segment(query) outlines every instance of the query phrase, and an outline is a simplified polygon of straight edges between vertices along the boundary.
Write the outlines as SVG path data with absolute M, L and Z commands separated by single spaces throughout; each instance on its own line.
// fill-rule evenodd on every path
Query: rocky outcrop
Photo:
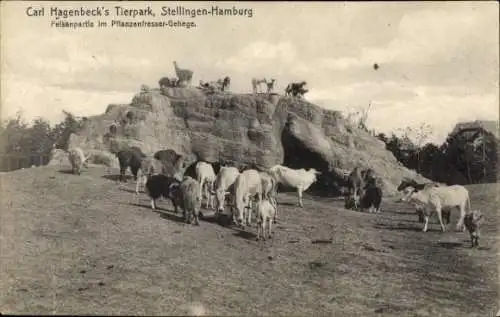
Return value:
M 236 94 L 221 92 L 207 93 L 195 88 L 165 88 L 141 92 L 136 95 L 130 104 L 109 105 L 104 114 L 89 118 L 82 131 L 70 137 L 70 146 L 78 146 L 87 151 L 114 153 L 126 146 L 138 146 L 146 153 L 151 154 L 158 150 L 170 148 L 186 155 L 196 155 L 199 159 L 211 162 L 222 161 L 233 162 L 236 166 L 253 164 L 263 169 L 283 163 L 292 167 L 314 167 L 326 172 L 331 171 L 333 167 L 351 169 L 358 165 L 372 168 L 382 180 L 386 191 L 392 194 L 403 176 L 424 180 L 421 176 L 403 167 L 385 147 L 384 143 L 364 131 L 349 126 L 340 112 L 323 109 L 302 99 L 271 94 Z

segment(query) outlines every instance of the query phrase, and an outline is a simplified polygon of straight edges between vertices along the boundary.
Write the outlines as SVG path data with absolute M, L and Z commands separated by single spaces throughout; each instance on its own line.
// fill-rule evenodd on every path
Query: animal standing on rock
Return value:
M 81 170 L 83 166 L 86 166 L 86 160 L 89 158 L 86 158 L 82 149 L 78 147 L 76 147 L 68 150 L 68 158 L 70 162 L 72 169 L 72 173 L 76 175 L 81 175 Z
M 360 204 L 362 209 L 367 209 L 369 213 L 375 212 L 376 213 L 380 213 L 380 207 L 382 200 L 383 193 L 381 187 L 377 185 L 376 179 L 374 177 L 370 177 L 366 180 L 366 184 L 361 192 L 361 196 Z
M 403 184 L 398 187 L 398 190 L 404 192 L 404 197 L 400 200 L 404 202 L 409 202 L 423 207 L 424 218 L 425 222 L 423 230 L 425 233 L 428 228 L 429 217 L 433 212 L 437 213 L 438 218 L 442 231 L 445 232 L 445 227 L 443 222 L 442 209 L 457 207 L 460 211 L 460 217 L 457 223 L 456 228 L 457 231 L 465 231 L 464 221 L 466 210 L 466 205 L 468 205 L 468 209 L 471 210 L 469 194 L 468 190 L 464 187 L 460 185 L 444 186 L 437 187 L 431 186 L 424 186 L 420 189 L 416 188 L 409 184 L 402 186 Z
M 180 181 L 172 177 L 169 177 L 161 174 L 157 174 L 152 176 L 147 180 L 146 185 L 146 191 L 147 195 L 151 198 L 151 207 L 153 211 L 156 209 L 156 200 L 162 197 L 166 199 L 170 199 L 175 208 L 175 212 L 178 213 L 178 200 L 175 199 L 174 193 L 178 186 L 180 186 Z
M 125 172 L 129 166 L 136 182 L 137 178 L 137 174 L 139 169 L 140 169 L 142 160 L 146 157 L 146 153 L 145 155 L 140 148 L 136 147 L 132 147 L 130 148 L 121 150 L 115 154 L 119 160 L 120 170 L 120 175 L 119 180 L 122 182 L 126 181 L 125 178 Z
M 466 214 L 464 218 L 464 224 L 468 231 L 470 235 L 471 240 L 471 244 L 473 248 L 478 246 L 479 245 L 478 240 L 479 242 L 480 233 L 479 229 L 481 224 L 484 222 L 484 215 L 478 210 L 473 210 L 466 213 Z
M 193 76 L 193 71 L 192 71 L 188 69 L 183 69 L 179 68 L 177 62 L 175 61 L 173 61 L 174 66 L 176 74 L 178 78 L 178 85 L 185 84 L 189 85 Z
M 271 93 L 273 91 L 275 82 L 276 81 L 275 79 L 271 79 L 271 81 L 267 82 L 266 80 L 267 89 L 267 93 Z
M 265 78 L 260 79 L 252 78 L 252 83 L 253 93 L 255 94 L 259 92 L 258 90 L 260 89 L 258 89 L 261 85 L 262 84 L 267 84 L 267 82 Z M 261 90 L 260 92 L 262 92 L 262 89 L 259 90 Z
M 183 170 L 186 166 L 186 158 L 182 155 L 178 154 L 175 150 L 169 149 L 165 149 L 167 150 L 162 150 L 158 151 L 154 154 L 154 158 L 160 161 L 162 165 L 162 173 L 166 175 L 172 177 L 176 177 L 180 181 L 182 181 Z
M 265 240 L 272 237 L 272 223 L 276 213 L 276 206 L 272 204 L 269 200 L 265 199 L 256 204 L 255 210 L 257 223 L 257 240 L 261 239 Z M 266 237 L 266 227 L 268 228 L 268 233 Z
M 303 169 L 296 170 L 280 165 L 276 165 L 269 169 L 269 172 L 277 182 L 285 186 L 295 188 L 297 189 L 298 196 L 299 202 L 299 206 L 303 208 L 303 203 L 302 198 L 303 192 L 307 190 L 313 183 L 317 181 L 317 177 L 322 173 L 312 168 L 307 170 Z

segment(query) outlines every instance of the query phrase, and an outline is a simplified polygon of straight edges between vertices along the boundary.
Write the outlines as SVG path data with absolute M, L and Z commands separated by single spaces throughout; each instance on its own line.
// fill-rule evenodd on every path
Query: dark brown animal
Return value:
M 126 171 L 129 166 L 132 173 L 136 182 L 137 178 L 137 173 L 140 168 L 142 160 L 146 157 L 146 153 L 145 155 L 140 148 L 136 147 L 132 147 L 119 151 L 116 155 L 119 161 L 120 169 L 120 175 L 119 180 L 124 183 L 125 179 L 125 174 Z

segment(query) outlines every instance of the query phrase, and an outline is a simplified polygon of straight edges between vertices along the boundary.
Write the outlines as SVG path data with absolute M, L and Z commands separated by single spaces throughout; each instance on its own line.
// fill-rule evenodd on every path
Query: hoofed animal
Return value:
M 304 94 L 308 92 L 309 91 L 303 87 L 307 84 L 305 81 L 301 81 L 303 82 L 295 83 L 289 83 L 285 89 L 285 94 L 286 96 L 303 97 Z
M 203 197 L 203 191 L 207 200 L 206 206 L 209 208 L 213 208 L 213 194 L 212 196 L 214 181 L 215 183 L 216 176 L 212 165 L 206 162 L 201 161 L 196 164 L 196 170 L 197 180 L 200 185 L 200 197 Z
M 178 78 L 178 84 L 185 83 L 189 85 L 193 76 L 193 71 L 188 69 L 183 69 L 179 68 L 177 62 L 175 61 L 173 61 L 174 66 L 176 74 Z
M 125 173 L 129 166 L 132 173 L 136 182 L 137 178 L 137 173 L 140 168 L 142 160 L 147 156 L 139 148 L 135 147 L 133 148 L 123 149 L 116 153 L 116 155 L 119 161 L 120 169 L 120 176 L 119 180 L 123 182 L 125 179 Z
M 135 191 L 137 195 L 141 189 L 144 188 L 147 181 L 151 176 L 162 173 L 163 169 L 162 163 L 158 160 L 153 157 L 145 157 L 141 162 L 141 164 L 137 174 L 136 188 Z
M 484 221 L 484 216 L 482 212 L 478 210 L 473 210 L 466 213 L 466 214 L 464 218 L 464 223 L 470 235 L 472 248 L 473 247 L 477 247 L 479 244 L 480 230 L 480 226 Z
M 162 197 L 166 199 L 170 199 L 175 208 L 175 212 L 178 213 L 178 200 L 176 200 L 174 195 L 175 191 L 181 182 L 175 178 L 171 177 L 161 174 L 157 174 L 151 176 L 146 183 L 146 191 L 147 195 L 151 198 L 151 207 L 153 211 L 156 209 L 156 200 Z
M 82 149 L 78 147 L 74 147 L 76 148 L 70 148 L 68 151 L 68 158 L 70 162 L 72 169 L 72 173 L 80 176 L 83 165 L 84 166 L 86 166 L 86 160 L 89 158 L 86 158 L 84 153 Z
M 246 224 L 249 225 L 251 224 L 252 209 L 251 204 L 251 199 L 257 195 L 257 201 L 262 201 L 262 184 L 259 172 L 253 169 L 250 169 L 242 172 L 237 178 L 234 185 L 234 189 L 235 193 L 233 211 L 233 219 L 234 223 L 244 227 L 244 219 L 246 218 Z
M 365 187 L 363 189 L 361 195 L 361 199 L 360 204 L 362 209 L 367 209 L 369 213 L 375 212 L 376 213 L 380 213 L 380 207 L 382 200 L 383 193 L 381 187 L 376 183 L 376 179 L 373 177 L 369 177 L 366 181 Z
M 355 210 L 359 207 L 361 192 L 362 190 L 365 186 L 365 180 L 362 174 L 362 171 L 360 167 L 355 167 L 349 175 L 348 179 L 349 199 L 353 198 L 354 206 Z
M 252 86 L 254 95 L 256 93 L 257 93 L 259 89 L 258 88 L 262 85 L 260 84 L 265 84 L 267 83 L 265 78 L 260 79 L 252 78 Z M 262 93 L 262 89 L 260 89 L 261 91 Z
M 183 178 L 183 172 L 187 165 L 186 157 L 177 153 L 177 152 L 171 149 L 166 150 L 162 150 L 158 151 L 154 154 L 154 158 L 160 161 L 162 165 L 162 173 L 168 176 L 175 177 L 181 182 Z
M 451 209 L 449 208 L 442 208 L 442 214 L 445 225 L 448 225 L 451 221 Z M 415 206 L 417 215 L 418 215 L 418 219 L 419 223 L 424 223 L 425 221 L 424 212 L 424 208 L 420 206 Z
M 307 190 L 317 179 L 321 172 L 317 171 L 313 168 L 307 170 L 303 169 L 293 169 L 280 165 L 276 165 L 269 169 L 270 175 L 279 183 L 285 186 L 295 188 L 297 189 L 299 204 L 300 207 L 303 207 L 303 203 L 302 198 L 303 192 Z
M 231 77 L 227 76 L 223 79 L 219 79 L 217 82 L 220 87 L 220 90 L 223 91 L 227 91 L 228 88 L 229 90 L 230 82 L 230 78 Z
M 216 177 L 214 185 L 215 189 L 216 207 L 216 213 L 220 213 L 224 211 L 226 196 L 234 194 L 234 184 L 240 173 L 236 167 L 230 167 L 222 166 L 220 170 Z
M 272 204 L 269 200 L 265 199 L 256 204 L 255 210 L 258 227 L 257 232 L 257 240 L 264 239 L 272 237 L 272 223 L 276 213 L 276 206 Z M 266 226 L 268 229 L 268 233 L 266 238 Z
M 277 182 L 269 173 L 260 171 L 262 172 L 259 172 L 261 178 L 262 188 L 262 199 L 267 199 L 277 209 L 277 201 L 276 199 L 277 193 Z M 276 211 L 274 215 L 273 221 L 276 222 L 277 218 L 277 210 Z
M 418 189 L 421 189 L 429 187 L 439 187 L 440 185 L 434 182 L 426 183 L 421 184 L 412 179 L 404 178 L 396 190 L 400 191 L 404 190 L 406 187 L 411 186 Z M 414 204 L 419 223 L 425 223 L 424 210 L 423 206 L 417 205 L 419 204 Z M 442 208 L 442 212 L 443 218 L 446 224 L 449 224 L 450 222 L 451 211 L 450 208 Z
M 273 91 L 276 79 L 275 81 L 275 79 L 271 79 L 271 81 L 267 82 L 266 80 L 267 89 L 267 93 L 271 93 Z
M 173 194 L 177 203 L 182 207 L 184 220 L 188 224 L 193 224 L 194 219 L 194 225 L 199 225 L 199 215 L 201 206 L 200 185 L 193 177 L 186 176 L 177 188 L 175 188 Z
M 423 230 L 425 233 L 428 228 L 429 217 L 433 212 L 437 213 L 439 223 L 443 232 L 445 231 L 445 227 L 443 221 L 442 209 L 457 207 L 460 211 L 460 216 L 456 226 L 456 230 L 463 231 L 465 230 L 464 219 L 466 212 L 466 205 L 468 205 L 468 209 L 471 210 L 469 194 L 468 190 L 464 187 L 460 185 L 444 186 L 439 187 L 425 186 L 421 190 L 409 185 L 405 187 L 398 186 L 404 193 L 404 197 L 400 200 L 415 204 L 418 206 L 422 207 L 425 222 Z

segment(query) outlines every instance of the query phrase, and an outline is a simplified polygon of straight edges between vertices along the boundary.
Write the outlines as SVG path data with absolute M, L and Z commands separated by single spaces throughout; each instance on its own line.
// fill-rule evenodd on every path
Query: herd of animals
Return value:
M 171 87 L 180 87 L 190 84 L 194 73 L 192 70 L 179 68 L 177 62 L 173 62 L 177 78 L 163 77 L 159 84 L 160 88 Z M 228 90 L 230 86 L 230 77 L 226 75 L 226 77 L 213 81 L 206 82 L 201 79 L 197 88 L 209 92 L 214 92 L 219 91 L 223 92 Z M 263 93 L 265 89 L 267 93 L 272 93 L 277 79 L 270 78 L 269 82 L 266 78 L 252 78 L 251 82 L 253 93 Z M 285 89 L 285 96 L 291 96 L 301 98 L 309 91 L 304 87 L 308 84 L 304 81 L 301 82 L 288 84 Z M 262 87 L 264 84 L 264 90 Z
M 303 208 L 302 194 L 315 182 L 321 173 L 313 168 L 305 169 L 294 169 L 278 164 L 265 171 L 259 170 L 253 165 L 238 169 L 227 162 L 210 163 L 191 159 L 171 149 L 161 150 L 150 156 L 144 154 L 139 147 L 130 147 L 119 151 L 115 154 L 119 162 L 120 172 L 119 181 L 124 182 L 126 171 L 130 168 L 136 182 L 135 194 L 145 191 L 151 200 L 151 208 L 155 211 L 157 200 L 161 198 L 170 199 L 177 214 L 182 209 L 184 221 L 189 224 L 198 225 L 202 199 L 206 200 L 205 204 L 208 209 L 214 209 L 216 217 L 225 211 L 225 207 L 229 207 L 231 216 L 229 220 L 240 227 L 250 226 L 253 212 L 258 226 L 257 239 L 272 238 L 272 223 L 276 223 L 278 218 L 278 184 L 296 190 L 298 195 L 298 205 Z M 421 223 L 425 223 L 422 231 L 427 232 L 431 214 L 436 213 L 441 229 L 445 231 L 444 219 L 449 225 L 451 209 L 458 208 L 460 213 L 456 226 L 456 231 L 469 231 L 472 247 L 478 247 L 480 234 L 479 229 L 484 220 L 484 214 L 479 210 L 471 210 L 469 191 L 461 185 L 448 186 L 437 183 L 427 183 L 421 184 L 411 179 L 403 179 L 397 190 L 402 193 L 401 202 L 406 202 L 414 207 Z M 371 169 L 362 169 L 358 167 L 345 174 L 349 190 L 345 196 L 345 208 L 380 213 L 383 194 L 379 179 Z M 81 148 L 76 147 L 68 150 L 69 159 L 73 174 L 80 174 L 88 159 Z

